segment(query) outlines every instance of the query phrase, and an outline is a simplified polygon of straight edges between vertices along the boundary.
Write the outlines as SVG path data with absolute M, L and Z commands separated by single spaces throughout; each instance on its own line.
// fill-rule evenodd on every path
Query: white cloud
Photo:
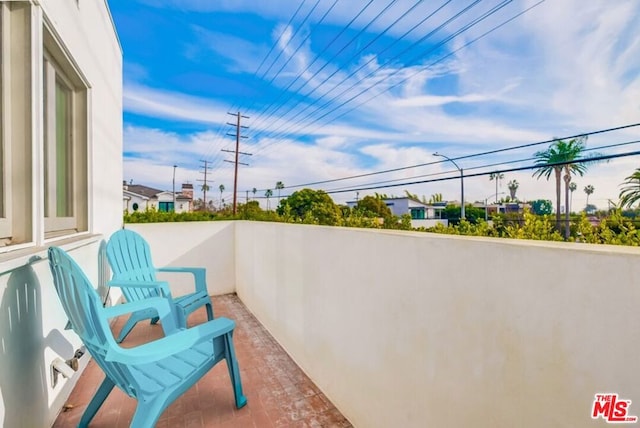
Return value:
M 135 83 L 127 82 L 124 87 L 123 103 L 125 111 L 151 117 L 207 124 L 223 124 L 222 120 L 226 115 L 226 108 L 211 99 L 188 95 L 173 91 L 148 87 Z
M 406 98 L 393 101 L 392 105 L 398 107 L 428 107 L 441 106 L 447 104 L 458 102 L 459 103 L 468 103 L 486 101 L 490 100 L 492 97 L 478 94 L 468 94 L 470 95 L 458 96 L 441 96 L 425 95 Z

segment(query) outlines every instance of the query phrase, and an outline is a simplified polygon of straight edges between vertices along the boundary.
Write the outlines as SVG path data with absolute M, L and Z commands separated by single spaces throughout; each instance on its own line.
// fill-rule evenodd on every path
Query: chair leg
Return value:
M 78 425 L 79 428 L 83 428 L 88 426 L 88 425 L 95 415 L 100 407 L 114 387 L 115 385 L 107 376 L 100 386 L 84 412 Z
M 155 427 L 156 423 L 167 406 L 166 397 L 157 397 L 149 400 L 142 398 L 138 400 L 138 404 L 130 426 L 130 428 L 144 428 Z
M 133 316 L 130 316 L 123 327 L 117 339 L 117 343 L 121 343 L 131 331 L 137 323 L 138 319 Z
M 214 318 L 212 306 L 211 302 L 206 304 L 206 308 L 208 319 L 209 320 L 213 320 Z
M 225 351 L 226 357 L 225 359 L 234 391 L 236 407 L 241 408 L 247 404 L 247 400 L 243 393 L 240 375 L 232 338 L 232 334 L 231 332 L 224 335 Z

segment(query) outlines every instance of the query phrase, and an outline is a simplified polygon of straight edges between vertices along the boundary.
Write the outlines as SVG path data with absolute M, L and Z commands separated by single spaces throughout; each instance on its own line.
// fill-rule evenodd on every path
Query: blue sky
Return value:
M 126 181 L 171 190 L 174 163 L 177 183 L 190 182 L 200 186 L 202 159 L 210 162 L 211 197 L 218 201 L 220 184 L 226 186 L 222 198 L 232 200 L 233 176 L 232 154 L 222 150 L 234 150 L 230 111 L 245 114 L 241 151 L 253 154 L 241 157 L 238 190 L 241 196 L 255 187 L 260 197 L 279 180 L 286 184 L 283 196 L 300 188 L 290 186 L 439 161 L 434 152 L 456 157 L 600 129 L 640 122 L 640 3 L 636 0 L 548 0 L 540 3 L 528 0 L 454 0 L 450 1 L 360 0 L 251 1 L 247 0 L 108 0 L 124 52 L 124 177 Z M 618 200 L 619 184 L 640 165 L 636 156 L 592 166 L 586 176 L 574 178 L 579 187 L 573 198 L 574 210 L 587 201 L 582 189 L 589 183 L 596 189 L 589 201 L 606 208 L 608 199 Z M 447 162 L 313 186 L 324 190 L 351 189 L 373 183 L 404 179 L 409 181 L 458 175 L 451 163 Z M 525 162 L 482 168 L 489 164 L 530 158 L 541 146 L 461 160 L 457 163 L 469 173 L 529 164 Z M 554 198 L 554 183 L 532 179 L 530 172 L 507 173 L 499 192 L 507 192 L 507 181 L 519 181 L 518 196 L 525 199 Z M 422 196 L 441 192 L 447 200 L 459 200 L 459 181 L 452 180 L 374 190 L 380 193 L 403 195 L 405 189 Z M 495 183 L 484 177 L 465 179 L 465 200 L 483 200 L 495 192 Z M 589 138 L 588 148 L 640 139 L 640 127 Z M 640 149 L 638 144 L 599 150 L 606 154 Z M 355 191 L 331 194 L 338 203 L 356 198 Z M 534 8 L 483 37 L 489 31 L 529 8 Z M 375 192 L 362 190 L 359 196 Z

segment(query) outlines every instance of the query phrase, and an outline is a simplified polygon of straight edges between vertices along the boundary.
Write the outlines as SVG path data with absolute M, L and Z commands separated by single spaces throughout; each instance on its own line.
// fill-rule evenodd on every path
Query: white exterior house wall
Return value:
M 407 198 L 391 198 L 383 200 L 388 208 L 390 209 L 393 215 L 400 216 L 407 214 L 411 214 L 411 208 L 423 208 L 425 212 L 425 220 L 432 220 L 436 219 L 436 209 L 431 205 L 426 204 Z M 354 201 L 349 201 L 345 204 L 353 209 L 358 203 Z M 424 226 L 425 222 L 414 227 Z M 432 222 L 428 224 L 434 225 L 439 222 Z
M 391 199 L 389 200 L 385 200 L 386 204 L 394 215 L 399 216 L 406 214 L 410 214 L 409 208 L 408 199 Z
M 137 211 L 145 211 L 148 207 L 152 207 L 149 198 L 138 195 L 132 192 L 125 191 L 123 201 L 123 210 L 130 213 L 135 212 L 134 208 L 134 204 L 138 204 L 138 208 Z
M 441 224 L 446 227 L 448 224 L 448 219 L 438 219 L 431 218 L 427 219 L 411 219 L 411 228 L 429 228 L 434 227 L 439 224 Z
M 156 209 L 159 207 L 159 202 L 174 202 L 174 196 L 172 192 L 167 191 L 156 194 L 157 199 L 150 199 L 150 206 Z M 190 200 L 186 199 L 181 199 L 178 192 L 176 193 L 174 211 L 178 213 L 187 212 L 191 212 L 190 205 Z
M 70 379 L 61 378 L 54 388 L 49 371 L 54 358 L 70 359 L 81 344 L 74 333 L 64 330 L 67 321 L 55 291 L 47 260 L 46 248 L 50 245 L 58 245 L 68 250 L 83 268 L 92 282 L 96 285 L 100 282 L 98 252 L 100 240 L 120 227 L 122 223 L 122 76 L 122 53 L 107 5 L 104 0 L 40 0 L 16 2 L 30 7 L 32 71 L 31 75 L 33 127 L 33 148 L 42 147 L 42 104 L 43 27 L 50 28 L 56 40 L 88 86 L 87 111 L 87 175 L 85 179 L 88 190 L 82 197 L 87 199 L 87 232 L 43 241 L 42 198 L 42 159 L 35 149 L 33 156 L 33 241 L 16 248 L 5 248 L 0 256 L 0 400 L 0 425 L 7 427 L 44 427 L 52 425 L 79 376 L 78 372 Z M 86 364 L 87 356 L 80 359 L 81 369 Z M 112 298 L 117 299 L 118 293 L 115 289 Z

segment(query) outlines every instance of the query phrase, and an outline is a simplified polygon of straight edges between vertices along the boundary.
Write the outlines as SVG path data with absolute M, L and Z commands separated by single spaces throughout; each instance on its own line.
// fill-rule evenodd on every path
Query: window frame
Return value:
M 0 246 L 9 241 L 12 235 L 11 212 L 11 163 L 7 161 L 9 146 L 6 142 L 9 141 L 6 117 L 5 112 L 11 111 L 7 108 L 8 99 L 5 95 L 7 84 L 8 86 L 6 69 L 9 65 L 9 61 L 5 60 L 7 53 L 5 45 L 9 39 L 8 11 L 4 5 L 0 4 Z
M 2 177 L 3 216 L 0 223 L 0 253 L 34 245 L 34 240 L 37 235 L 35 231 L 35 202 L 33 198 L 36 191 L 34 172 L 34 158 L 37 154 L 36 144 L 37 136 L 36 122 L 37 114 L 33 108 L 36 98 L 37 90 L 34 86 L 33 68 L 34 64 L 33 49 L 39 34 L 35 18 L 32 12 L 33 6 L 26 2 L 0 2 L 0 18 L 2 22 L 0 38 L 0 54 L 2 58 L 0 69 L 0 75 L 2 90 L 0 94 L 0 150 L 2 150 Z
M 42 196 L 40 200 L 43 207 L 42 214 L 44 218 L 44 240 L 88 231 L 88 210 L 89 198 L 88 185 L 89 155 L 88 126 L 89 116 L 88 107 L 89 87 L 75 65 L 69 58 L 53 32 L 44 21 L 43 42 L 42 111 L 43 135 L 42 140 L 43 154 L 42 163 L 45 171 L 48 171 L 49 177 L 43 180 Z M 59 216 L 56 207 L 56 191 L 55 168 L 52 172 L 50 165 L 56 165 L 56 142 L 46 141 L 52 136 L 57 137 L 55 130 L 56 116 L 56 94 L 58 81 L 68 90 L 70 96 L 68 109 L 69 119 L 69 146 L 68 162 L 71 175 L 69 193 L 70 216 Z

